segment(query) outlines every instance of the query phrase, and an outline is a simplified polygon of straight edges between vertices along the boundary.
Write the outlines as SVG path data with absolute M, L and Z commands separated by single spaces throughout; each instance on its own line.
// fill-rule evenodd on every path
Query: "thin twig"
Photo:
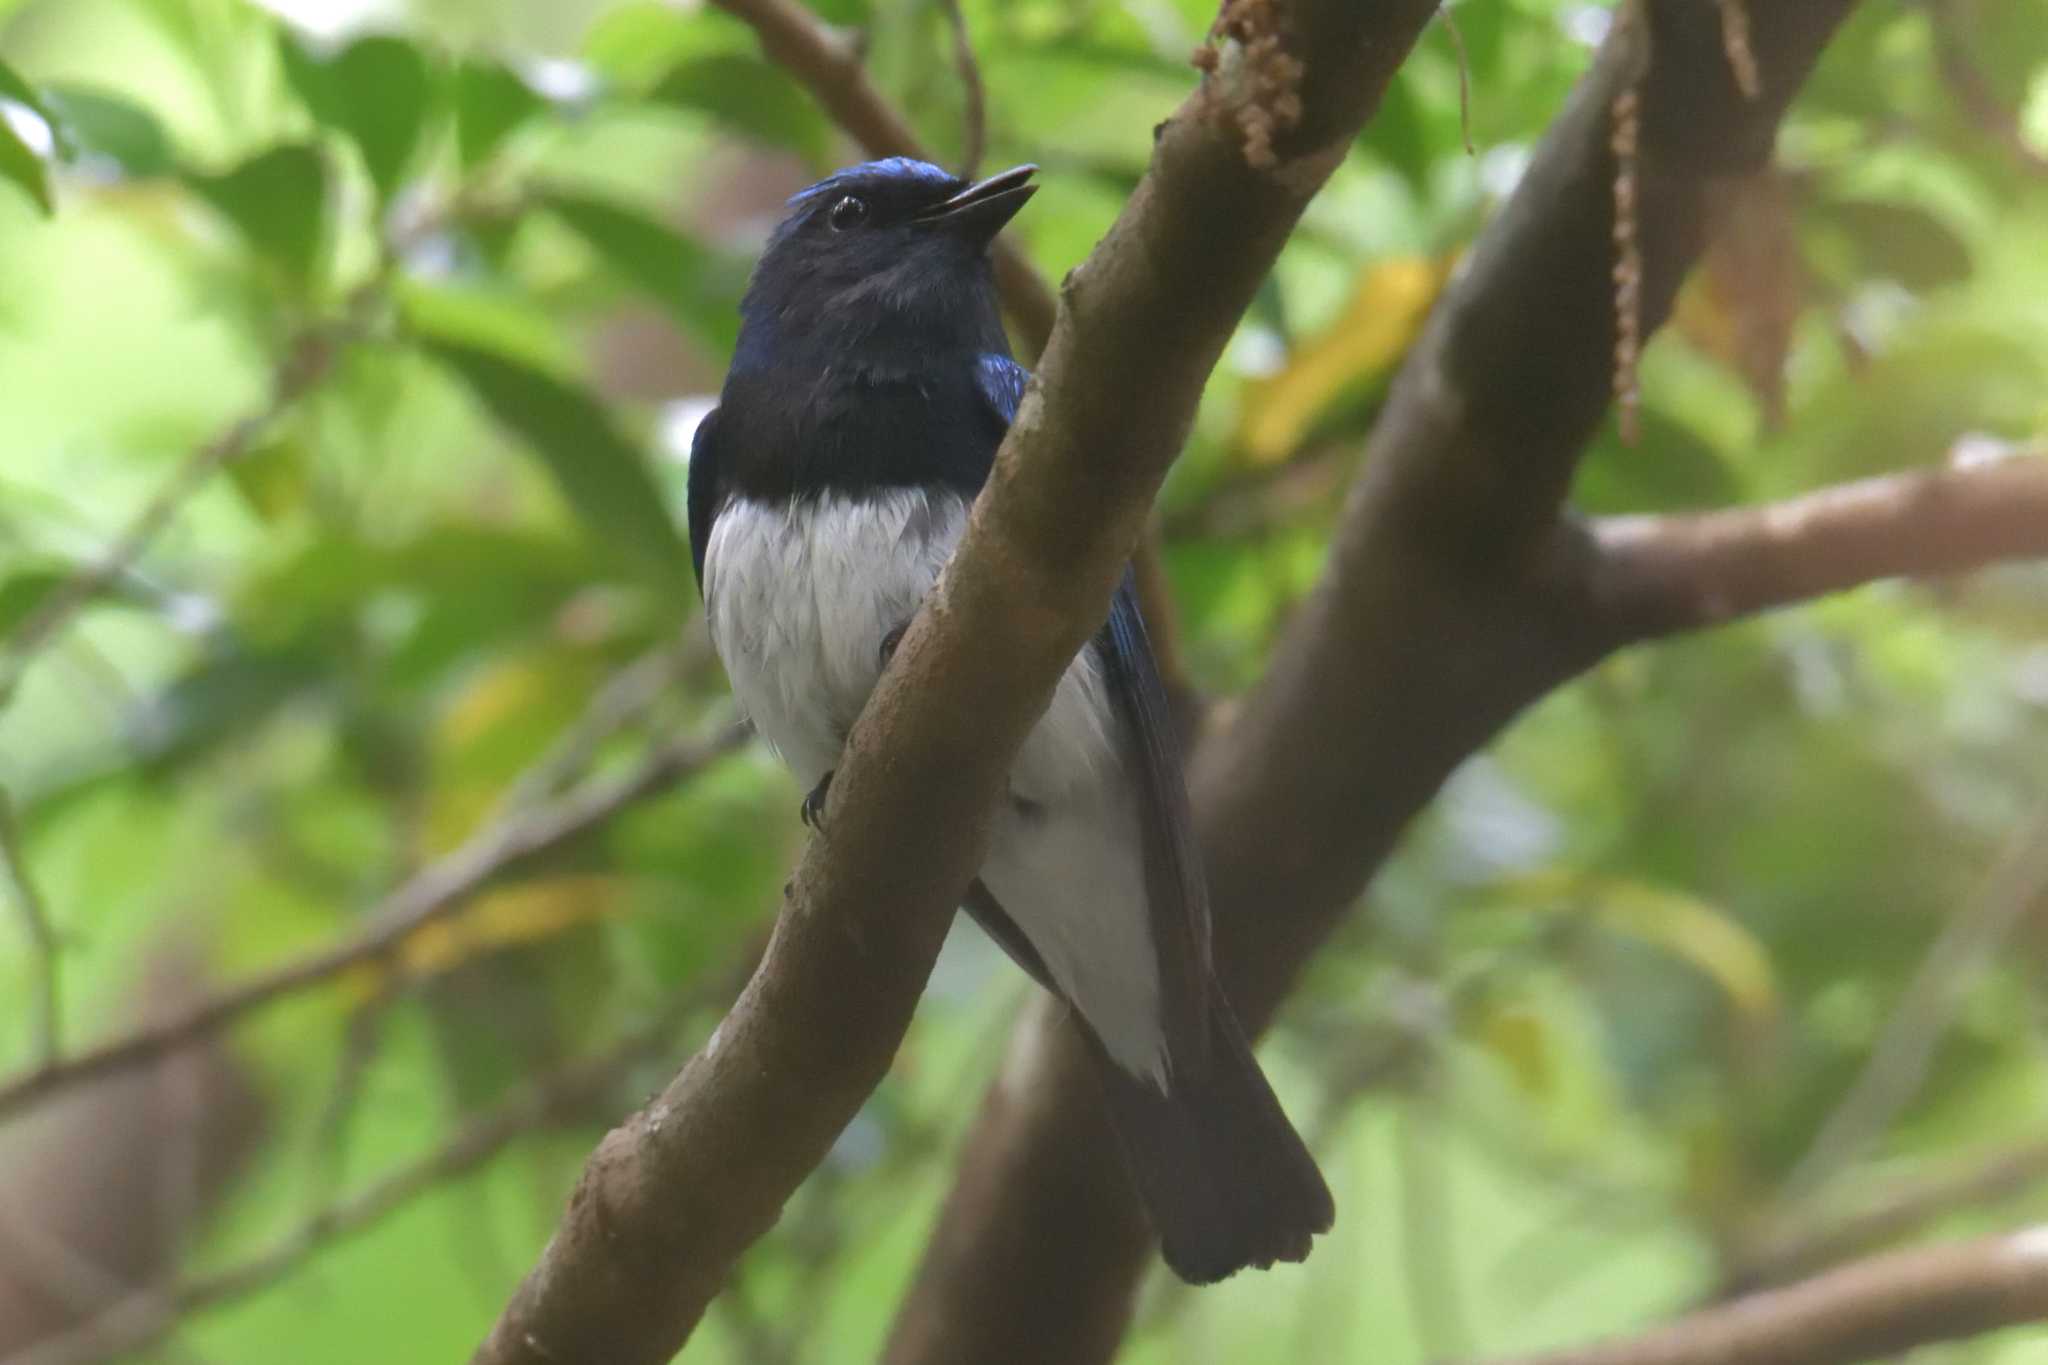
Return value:
M 964 103 L 963 120 L 963 145 L 959 175 L 965 179 L 973 179 L 984 156 L 986 136 L 986 93 L 964 15 L 958 0 L 939 0 L 950 27 L 955 64 L 961 83 Z
M 1753 1295 L 1684 1317 L 1634 1336 L 1597 1345 L 1499 1361 L 1494 1365 L 1834 1365 L 1901 1356 L 1921 1345 L 1957 1340 L 2036 1319 L 2048 1312 L 2048 1226 L 2034 1226 L 2006 1235 L 1894 1253 L 1847 1265 L 1797 1285 Z
M 2048 1180 L 2048 1137 L 2037 1136 L 2027 1142 L 1969 1159 L 1935 1175 L 1880 1190 L 1874 1203 L 1828 1223 L 1808 1211 L 1784 1217 L 1781 1230 L 1762 1239 L 1741 1254 L 1724 1278 L 1735 1290 L 1749 1290 L 1780 1283 L 1826 1268 L 1913 1232 L 1935 1220 L 2008 1198 Z
M 586 772 L 601 747 L 640 719 L 680 679 L 707 660 L 711 648 L 699 616 L 680 643 L 659 646 L 619 670 L 600 687 L 579 717 L 557 738 L 546 754 L 515 782 L 497 809 L 501 818 L 551 798 Z
M 372 911 L 366 931 L 260 975 L 159 1024 L 74 1055 L 0 1085 L 0 1116 L 89 1079 L 134 1067 L 214 1033 L 263 1006 L 329 980 L 352 967 L 395 957 L 412 934 L 463 905 L 470 896 L 517 864 L 557 848 L 606 823 L 626 809 L 666 790 L 738 745 L 744 733 L 733 727 L 710 739 L 686 739 L 663 745 L 621 778 L 591 783 L 546 809 L 487 826 L 453 852 L 430 865 L 386 896 Z
M 381 982 L 374 995 L 360 1004 L 351 1014 L 347 1024 L 341 1056 L 315 1128 L 313 1143 L 315 1171 L 311 1186 L 314 1201 L 323 1202 L 332 1197 L 345 1177 L 352 1123 L 364 1079 L 381 1049 L 384 1020 L 398 996 L 389 979 Z
M 1973 56 L 1960 29 L 1965 20 L 1956 0 L 1942 0 L 1931 7 L 1938 70 L 1946 86 L 1970 119 L 2008 151 L 2022 169 L 2036 176 L 2048 175 L 2048 156 L 2029 141 L 2019 112 L 2002 99 Z
M 1747 0 L 1717 0 L 1721 22 L 1724 53 L 1732 76 L 1740 93 L 1749 100 L 1761 99 L 1762 84 L 1758 65 L 1751 42 Z
M 1459 82 L 1459 100 L 1461 136 L 1464 150 L 1468 157 L 1477 155 L 1472 133 L 1471 76 L 1468 51 L 1450 4 L 1446 3 L 1438 9 L 1437 18 L 1450 38 L 1455 53 Z
M 61 1012 L 59 944 L 46 906 L 23 852 L 19 823 L 8 790 L 0 785 L 0 866 L 12 888 L 13 898 L 35 961 L 35 985 L 31 1000 L 31 1031 L 39 1062 L 46 1067 L 57 1059 L 60 1044 Z
M 1997 863 L 1970 904 L 1946 924 L 1890 1014 L 1861 1073 L 1782 1184 L 1782 1195 L 1789 1198 L 1809 1191 L 1857 1157 L 1919 1091 L 1965 985 L 2048 892 L 2048 804 L 2041 805 L 2010 838 Z
M 576 1061 L 526 1086 L 509 1099 L 464 1124 L 439 1147 L 316 1213 L 267 1249 L 224 1269 L 163 1290 L 132 1293 L 85 1325 L 7 1358 L 1 1365 L 86 1365 L 138 1348 L 170 1332 L 184 1316 L 269 1288 L 329 1245 L 362 1232 L 436 1188 L 479 1167 L 520 1136 L 544 1126 L 600 1094 L 636 1064 L 666 1044 L 691 1011 L 701 1006 L 711 990 L 689 991 L 654 1020 L 597 1055 Z M 730 982 L 729 972 L 710 978 L 720 990 Z
M 247 455 L 270 428 L 331 375 L 340 356 L 363 335 L 363 325 L 354 319 L 313 328 L 293 342 L 275 374 L 265 403 L 189 453 L 102 554 L 53 588 L 0 647 L 0 708 L 6 705 L 34 657 L 55 640 L 84 608 L 124 576 L 176 515 L 186 501 L 218 471 Z

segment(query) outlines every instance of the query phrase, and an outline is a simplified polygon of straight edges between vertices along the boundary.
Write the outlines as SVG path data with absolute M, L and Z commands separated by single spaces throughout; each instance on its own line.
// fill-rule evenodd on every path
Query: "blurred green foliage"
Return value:
M 24 816 L 24 849 L 62 938 L 63 1035 L 83 1042 L 133 1025 L 132 982 L 169 939 L 199 943 L 224 980 L 352 933 L 380 893 L 492 817 L 616 671 L 687 633 L 697 605 L 679 528 L 688 434 L 716 391 L 748 262 L 787 193 L 857 154 L 730 17 L 648 0 L 293 1 L 0 0 L 0 636 L 104 550 L 182 460 L 251 416 L 315 347 L 328 370 L 189 497 L 133 569 L 29 667 L 0 720 L 0 779 Z M 1546 701 L 1455 777 L 1296 1000 L 1266 1055 L 1325 1156 L 1343 1220 L 1309 1264 L 1197 1293 L 1155 1284 L 1130 1360 L 1404 1360 L 1575 1340 L 1657 1316 L 1711 1293 L 1760 1228 L 1809 1225 L 1900 1180 L 2037 1132 L 2048 1107 L 2048 903 L 1967 976 L 1922 1087 L 1858 1158 L 1790 1199 L 1782 1183 L 1848 1089 L 1938 932 L 1970 908 L 1999 849 L 2037 814 L 2048 766 L 2048 575 L 2015 568 L 1940 587 L 1881 586 L 1701 638 L 1630 652 Z M 1779 172 L 1735 195 L 1729 228 L 1643 362 L 1644 440 L 1599 439 L 1576 489 L 1590 512 L 1673 510 L 1765 499 L 2048 430 L 2048 31 L 2035 0 L 1865 5 L 1847 27 L 1788 124 Z M 260 1159 L 190 1246 L 192 1269 L 231 1265 L 557 1061 L 598 1047 L 731 966 L 770 909 L 799 837 L 793 790 L 766 755 L 744 749 L 476 899 L 436 944 L 301 996 L 233 1034 L 272 1111 Z M 1319 564 L 1364 432 L 1422 314 L 1587 61 L 1606 10 L 1558 0 L 1458 4 L 1471 113 L 1462 117 L 1458 49 L 1433 29 L 1285 256 L 1215 379 L 1163 505 L 1191 667 L 1217 693 L 1247 686 Z M 871 1358 L 1024 982 L 969 931 L 951 944 L 899 1066 L 700 1334 L 691 1359 L 740 1362 Z M 592 1102 L 260 1292 L 192 1318 L 177 1339 L 208 1359 L 353 1363 L 459 1359 L 535 1256 L 583 1153 L 663 1072 L 659 1055 Z M 1050 277 L 1081 259 L 1137 179 L 1211 14 L 1207 1 L 967 0 L 989 96 L 990 162 L 1038 161 L 1046 188 L 1015 230 Z M 864 31 L 870 68 L 937 148 L 958 148 L 964 107 L 941 6 L 926 0 L 833 0 L 820 13 Z M 647 736 L 714 732 L 731 718 L 721 679 L 699 650 L 669 689 L 588 755 L 599 774 L 630 771 Z M 0 935 L 0 1000 L 29 1000 L 37 962 L 15 933 Z M 2048 1337 L 2020 1332 L 1928 1359 L 2048 1360 Z M 33 1064 L 30 1012 L 0 1011 L 6 1070 Z M 1425 1263 L 1401 1213 L 1440 1225 L 1448 1264 Z M 2044 1202 L 2034 1194 L 1950 1225 L 2005 1225 Z M 1957 93 L 1958 59 L 2010 123 Z

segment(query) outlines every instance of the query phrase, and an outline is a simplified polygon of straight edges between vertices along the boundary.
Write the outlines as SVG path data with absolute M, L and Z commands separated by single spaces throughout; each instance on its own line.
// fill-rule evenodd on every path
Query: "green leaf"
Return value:
M 1683 419 L 1656 406 L 1646 406 L 1639 415 L 1639 441 L 1633 446 L 1624 444 L 1611 423 L 1590 447 L 1574 482 L 1573 503 L 1581 510 L 1595 515 L 1687 510 L 1721 506 L 1741 498 L 1741 483 L 1718 449 Z
M 54 213 L 55 204 L 46 162 L 24 136 L 7 110 L 0 108 L 0 177 L 9 180 L 35 200 L 46 214 Z M 0 102 L 11 101 L 42 120 L 49 128 L 52 139 L 61 144 L 59 125 L 35 89 L 9 66 L 0 61 Z
M 523 293 L 493 291 L 406 278 L 395 286 L 401 315 L 410 331 L 435 341 L 476 348 L 515 359 L 521 364 L 565 380 L 576 372 L 577 358 L 555 321 Z
M 648 215 L 613 202 L 557 189 L 539 195 L 539 202 L 578 235 L 616 273 L 660 302 L 686 327 L 708 334 L 707 339 L 722 349 L 733 339 L 727 322 L 734 317 L 732 283 L 738 272 L 714 269 L 709 254 L 685 236 Z
M 1770 957 L 1753 933 L 1723 907 L 1671 888 L 1631 878 L 1570 871 L 1540 871 L 1506 879 L 1499 887 L 1512 901 L 1529 910 L 1584 914 L 1610 932 L 1623 934 L 1660 949 L 1714 981 L 1746 1024 L 1754 1028 L 1768 1027 L 1780 1009 L 1780 994 Z
M 735 131 L 764 144 L 794 150 L 814 164 L 822 162 L 831 147 L 831 129 L 810 101 L 799 96 L 781 71 L 755 56 L 738 53 L 718 53 L 685 60 L 671 69 L 648 94 L 651 101 L 707 114 Z
M 331 54 L 323 53 L 299 35 L 280 29 L 280 52 L 287 80 L 318 122 L 347 136 L 359 149 L 381 198 L 388 200 L 401 182 L 423 137 L 434 98 L 434 73 L 427 55 L 413 43 L 392 35 L 373 35 L 357 39 Z
M 296 432 L 288 431 L 267 440 L 227 466 L 228 477 L 244 501 L 262 522 L 274 525 L 304 503 L 311 483 L 311 459 L 306 445 Z
M 24 141 L 9 118 L 0 115 L 0 178 L 14 184 L 36 202 L 46 216 L 54 214 L 55 203 L 47 165 L 41 156 Z
M 657 582 L 671 589 L 687 591 L 690 558 L 640 451 L 620 433 L 601 404 L 586 391 L 511 358 L 466 345 L 429 341 L 427 351 L 456 374 L 496 420 L 519 435 L 531 447 L 600 542 L 617 545 Z
M 1922 292 L 1967 279 L 1973 262 L 1967 243 L 1939 217 L 1916 204 L 1839 198 L 1814 205 L 1811 230 L 1823 236 L 1836 233 L 1848 246 L 1856 278 L 1875 274 L 1890 277 L 1911 291 Z
M 1411 188 L 1419 193 L 1427 191 L 1429 173 L 1438 147 L 1428 112 L 1409 79 L 1396 78 L 1387 88 L 1377 111 L 1358 139 L 1358 145 L 1404 178 Z
M 49 123 L 61 146 L 61 134 L 56 126 L 58 122 L 45 101 L 46 97 L 4 62 L 0 62 L 0 98 L 13 100 L 25 106 Z
M 45 100 L 77 151 L 112 162 L 129 178 L 147 178 L 167 174 L 174 165 L 174 153 L 167 135 L 151 113 L 126 98 L 84 86 L 58 85 L 45 89 Z
M 457 143 L 461 164 L 467 169 L 483 162 L 528 119 L 547 107 L 547 101 L 510 68 L 489 58 L 465 57 L 455 74 L 455 96 Z
M 318 150 L 308 144 L 284 145 L 259 154 L 221 174 L 187 174 L 191 189 L 236 226 L 257 252 L 277 265 L 292 284 L 305 289 L 315 280 L 324 256 L 329 226 L 329 182 L 327 163 Z
M 0 582 L 0 641 L 7 637 L 36 611 L 49 592 L 65 581 L 69 575 L 56 569 L 32 569 L 16 573 Z
M 613 84 L 638 93 L 656 84 L 671 66 L 700 48 L 700 33 L 711 26 L 696 16 L 686 17 L 677 7 L 662 0 L 636 0 L 607 12 L 591 26 L 581 46 L 581 56 L 595 72 Z

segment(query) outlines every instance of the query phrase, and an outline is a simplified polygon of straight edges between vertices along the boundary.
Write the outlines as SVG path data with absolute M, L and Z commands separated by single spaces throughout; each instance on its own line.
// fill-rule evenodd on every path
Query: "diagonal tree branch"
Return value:
M 1303 0 L 1258 11 L 1287 30 L 1279 55 L 1300 64 L 1280 91 L 1225 63 L 1158 131 L 1151 167 L 1109 234 L 1063 288 L 1059 321 L 960 546 L 855 727 L 829 797 L 824 836 L 808 845 L 763 965 L 716 1035 L 647 1111 L 613 1132 L 594 1156 L 549 1247 L 475 1358 L 489 1365 L 571 1359 L 631 1364 L 667 1359 L 693 1328 L 740 1253 L 765 1231 L 889 1067 L 962 893 L 985 855 L 989 819 L 1016 751 L 1069 661 L 1105 619 L 1110 594 L 1189 426 L 1206 377 L 1308 200 L 1343 156 L 1435 5 L 1435 0 L 1358 5 L 1345 0 Z M 1262 146 L 1245 131 L 1257 114 L 1271 136 Z
M 1798 1285 L 1760 1293 L 1688 1316 L 1637 1337 L 1593 1346 L 1493 1362 L 1497 1365 L 1836 1365 L 1900 1355 L 1922 1345 L 1964 1338 L 2048 1316 L 2048 1226 L 2036 1226 L 2003 1236 L 1898 1252 L 1845 1266 Z
M 561 847 L 608 822 L 625 809 L 666 789 L 738 745 L 745 733 L 733 727 L 710 741 L 688 740 L 661 746 L 623 777 L 594 783 L 551 805 L 490 824 L 461 847 L 427 867 L 387 895 L 369 914 L 369 926 L 360 934 L 263 973 L 149 1027 L 71 1055 L 0 1085 L 0 1117 L 88 1080 L 140 1066 L 219 1031 L 263 1007 L 331 979 L 352 968 L 393 957 L 421 927 L 454 912 L 488 883 L 525 861 Z
M 1751 7 L 1749 41 L 1762 87 L 1753 100 L 1737 88 L 1725 62 L 1718 8 L 1691 0 L 1650 0 L 1643 24 L 1620 24 L 1549 134 L 1513 197 L 1484 233 L 1405 364 L 1373 435 L 1325 573 L 1232 725 L 1197 748 L 1189 784 L 1209 869 L 1219 969 L 1248 1027 L 1267 1022 L 1305 962 L 1349 909 L 1405 824 L 1454 768 L 1532 701 L 1624 642 L 1593 606 L 1589 537 L 1558 516 L 1576 461 L 1609 404 L 1615 328 L 1611 281 L 1614 166 L 1607 112 L 1643 69 L 1636 221 L 1641 256 L 1640 317 L 1645 334 L 1660 322 L 1707 233 L 1713 183 L 1764 164 L 1781 114 L 1852 0 Z M 1009 1323 L 1034 1323 L 1030 1359 L 1106 1361 L 1122 1335 L 1150 1240 L 1095 1099 L 1080 1042 L 1053 1015 L 1032 1011 L 967 1140 L 958 1175 L 887 1349 L 893 1365 L 1019 1359 Z
M 2003 560 L 2048 556 L 2048 457 L 2012 455 L 1991 462 L 1866 479 L 1772 505 L 1679 516 L 1613 517 L 1594 523 L 1591 536 L 1599 554 L 1591 585 L 1597 609 L 1612 628 L 1631 641 L 1692 629 L 1890 577 L 1922 577 L 1973 569 Z

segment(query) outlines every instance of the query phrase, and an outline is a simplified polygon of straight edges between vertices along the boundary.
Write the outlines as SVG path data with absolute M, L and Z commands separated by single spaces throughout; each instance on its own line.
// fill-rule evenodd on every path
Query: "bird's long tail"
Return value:
M 1098 1045 L 1093 1047 L 1112 1120 L 1169 1266 L 1183 1279 L 1197 1284 L 1218 1281 L 1243 1268 L 1306 1259 L 1314 1236 L 1332 1227 L 1335 1203 L 1311 1154 L 1281 1108 L 1219 986 L 1210 986 L 1208 1067 L 1198 1075 L 1175 1074 L 1166 1093 L 1117 1066 Z

